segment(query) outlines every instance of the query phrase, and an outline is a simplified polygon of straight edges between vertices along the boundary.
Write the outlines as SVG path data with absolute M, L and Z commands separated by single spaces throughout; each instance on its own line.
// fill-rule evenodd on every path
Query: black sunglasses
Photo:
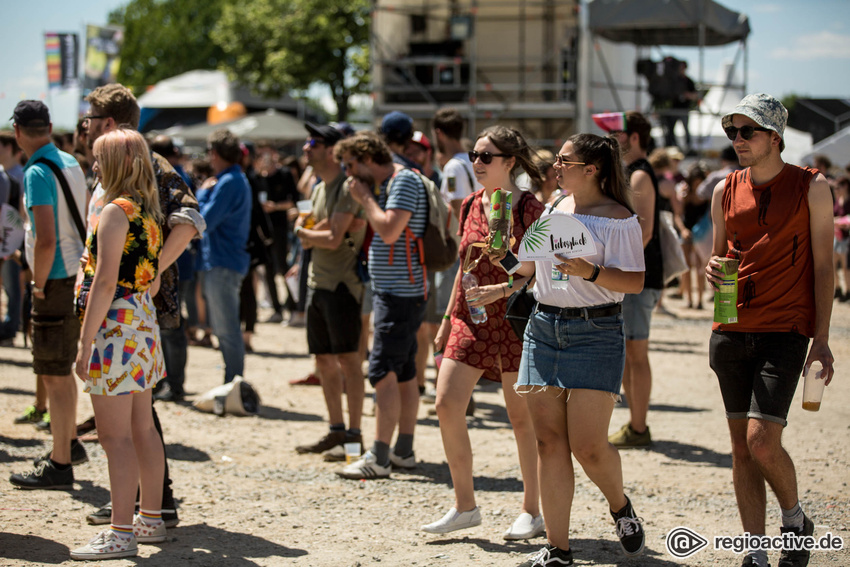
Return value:
M 307 143 L 306 141 L 307 145 L 311 148 L 315 148 L 318 145 L 326 145 L 324 141 L 325 140 L 314 138 L 308 138 Z
M 487 164 L 491 164 L 494 157 L 513 157 L 509 154 L 500 153 L 480 152 L 473 150 L 468 152 L 469 160 L 474 163 L 476 159 L 480 159 L 482 163 Z
M 740 128 L 732 126 L 723 129 L 724 130 L 729 140 L 734 141 L 737 137 L 738 133 L 740 132 L 742 138 L 747 141 L 751 140 L 756 131 L 770 132 L 771 130 L 767 128 L 756 126 L 746 125 Z

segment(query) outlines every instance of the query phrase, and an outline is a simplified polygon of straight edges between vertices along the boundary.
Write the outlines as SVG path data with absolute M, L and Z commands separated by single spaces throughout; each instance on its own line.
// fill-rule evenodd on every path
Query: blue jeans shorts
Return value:
M 648 340 L 650 332 L 650 326 L 652 311 L 660 299 L 662 290 L 645 288 L 640 294 L 626 294 L 622 303 L 623 307 L 623 313 L 624 327 L 626 340 Z
M 807 355 L 809 341 L 807 337 L 791 332 L 753 333 L 745 332 L 714 331 L 710 339 L 709 352 L 710 365 L 717 375 L 726 412 L 727 419 L 738 419 L 755 418 L 787 425 L 787 416 Z
M 563 319 L 557 314 L 542 312 L 535 310 L 530 317 L 523 339 L 523 351 L 515 390 L 519 393 L 533 392 L 536 387 L 555 387 L 565 389 L 588 389 L 606 391 L 615 396 L 619 396 L 625 360 L 625 346 L 622 314 L 586 319 Z
M 423 297 L 402 297 L 379 292 L 373 292 L 373 322 L 374 330 L 373 343 L 369 360 L 368 378 L 373 387 L 390 372 L 395 372 L 399 384 L 416 378 L 415 358 L 417 350 L 417 332 L 424 318 L 426 302 Z

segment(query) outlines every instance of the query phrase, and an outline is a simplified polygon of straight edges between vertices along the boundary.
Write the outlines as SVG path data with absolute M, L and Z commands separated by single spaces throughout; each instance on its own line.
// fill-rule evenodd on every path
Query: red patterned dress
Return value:
M 451 331 L 443 356 L 485 371 L 483 377 L 500 383 L 502 372 L 518 372 L 522 351 L 522 341 L 515 336 L 509 323 L 504 320 L 507 299 L 501 299 L 485 306 L 488 318 L 482 325 L 472 323 L 465 297 L 465 292 L 459 285 L 455 292 L 455 303 L 451 318 Z M 489 233 L 488 216 L 481 205 L 484 188 L 464 199 L 461 208 L 460 231 L 460 261 L 465 260 L 468 248 L 474 243 L 483 241 Z M 517 238 L 513 250 L 516 254 L 524 232 L 544 212 L 544 206 L 529 192 L 522 192 L 520 198 L 513 203 L 513 236 Z M 494 265 L 484 259 L 470 272 L 477 277 L 480 286 L 506 283 L 509 275 L 499 266 Z M 480 255 L 483 249 L 474 247 L 470 257 L 472 262 Z M 525 217 L 520 221 L 520 209 Z

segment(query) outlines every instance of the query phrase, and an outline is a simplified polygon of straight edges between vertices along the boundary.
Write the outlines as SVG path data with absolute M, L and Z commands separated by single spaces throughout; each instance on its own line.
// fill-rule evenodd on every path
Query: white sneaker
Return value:
M 402 458 L 397 455 L 394 451 L 391 451 L 389 456 L 392 468 L 407 469 L 412 469 L 416 467 L 415 453 L 413 452 L 407 457 Z
M 111 529 L 106 529 L 93 538 L 89 543 L 82 547 L 74 550 L 70 552 L 70 557 L 75 560 L 95 560 L 128 557 L 132 557 L 137 555 L 138 549 L 135 537 L 132 536 L 126 540 L 115 535 Z
M 167 539 L 165 522 L 161 522 L 154 526 L 151 526 L 143 522 L 140 516 L 136 515 L 134 518 L 133 531 L 138 543 L 156 543 L 163 542 Z
M 542 535 L 545 531 L 545 526 L 542 514 L 533 518 L 529 513 L 523 512 L 518 517 L 504 535 L 504 540 L 521 540 L 528 539 Z
M 430 524 L 420 527 L 423 531 L 436 534 L 443 534 L 458 530 L 469 528 L 481 525 L 482 521 L 480 511 L 478 507 L 466 512 L 458 513 L 456 508 L 452 507 L 446 515 L 439 520 Z
M 367 479 L 388 478 L 391 471 L 391 463 L 384 467 L 378 464 L 375 456 L 371 451 L 367 451 L 359 460 L 345 467 L 336 473 L 341 477 L 356 480 Z

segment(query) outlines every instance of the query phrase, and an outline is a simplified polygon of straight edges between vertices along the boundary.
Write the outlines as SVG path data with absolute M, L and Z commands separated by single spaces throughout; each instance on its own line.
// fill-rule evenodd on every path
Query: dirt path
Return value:
M 442 566 L 468 565 L 515 566 L 545 541 L 506 543 L 501 535 L 518 513 L 522 490 L 515 446 L 499 390 L 484 384 L 474 393 L 478 408 L 470 430 L 475 456 L 477 499 L 485 520 L 481 527 L 439 537 L 420 532 L 418 527 L 438 518 L 454 503 L 436 419 L 422 405 L 415 446 L 421 465 L 409 474 L 394 474 L 391 480 L 360 482 L 341 480 L 333 473 L 339 467 L 314 456 L 296 455 L 293 446 L 319 438 L 326 428 L 323 398 L 318 387 L 291 387 L 287 381 L 311 370 L 303 330 L 260 324 L 255 342 L 256 354 L 247 356 L 247 377 L 262 395 L 263 407 L 259 418 L 222 418 L 194 411 L 187 405 L 159 404 L 181 521 L 164 544 L 139 546 L 144 565 Z M 670 299 L 666 303 L 679 317 L 655 316 L 650 351 L 655 380 L 650 418 L 655 443 L 651 450 L 621 452 L 626 486 L 648 532 L 646 553 L 628 562 L 620 552 L 603 498 L 579 467 L 572 516 L 572 544 L 578 565 L 740 565 L 740 556 L 707 547 L 687 560 L 675 560 L 665 549 L 665 535 L 676 526 L 686 526 L 708 538 L 741 533 L 732 486 L 728 436 L 717 381 L 708 366 L 709 313 L 682 309 L 681 303 Z M 17 348 L 0 348 L 0 532 L 0 565 L 70 564 L 68 550 L 83 544 L 97 532 L 84 517 L 109 499 L 105 454 L 97 444 L 87 444 L 91 461 L 77 468 L 74 492 L 29 492 L 14 489 L 4 478 L 29 467 L 30 459 L 49 448 L 49 438 L 28 426 L 14 426 L 11 420 L 31 402 L 34 384 L 29 355 L 18 338 Z M 798 389 L 783 441 L 796 463 L 803 507 L 815 520 L 817 536 L 829 532 L 844 539 L 845 551 L 814 554 L 810 566 L 850 566 L 850 377 L 850 304 L 835 307 L 831 343 L 839 371 L 819 413 L 803 412 Z M 186 388 L 197 395 L 221 381 L 219 353 L 192 347 Z M 779 513 L 772 495 L 768 507 L 769 533 L 778 534 Z M 611 425 L 612 433 L 628 419 L 628 409 L 616 408 Z M 89 398 L 80 395 L 79 421 L 91 415 Z M 367 417 L 363 426 L 367 446 L 373 438 L 374 418 Z M 110 565 L 133 565 L 137 561 L 114 561 Z

